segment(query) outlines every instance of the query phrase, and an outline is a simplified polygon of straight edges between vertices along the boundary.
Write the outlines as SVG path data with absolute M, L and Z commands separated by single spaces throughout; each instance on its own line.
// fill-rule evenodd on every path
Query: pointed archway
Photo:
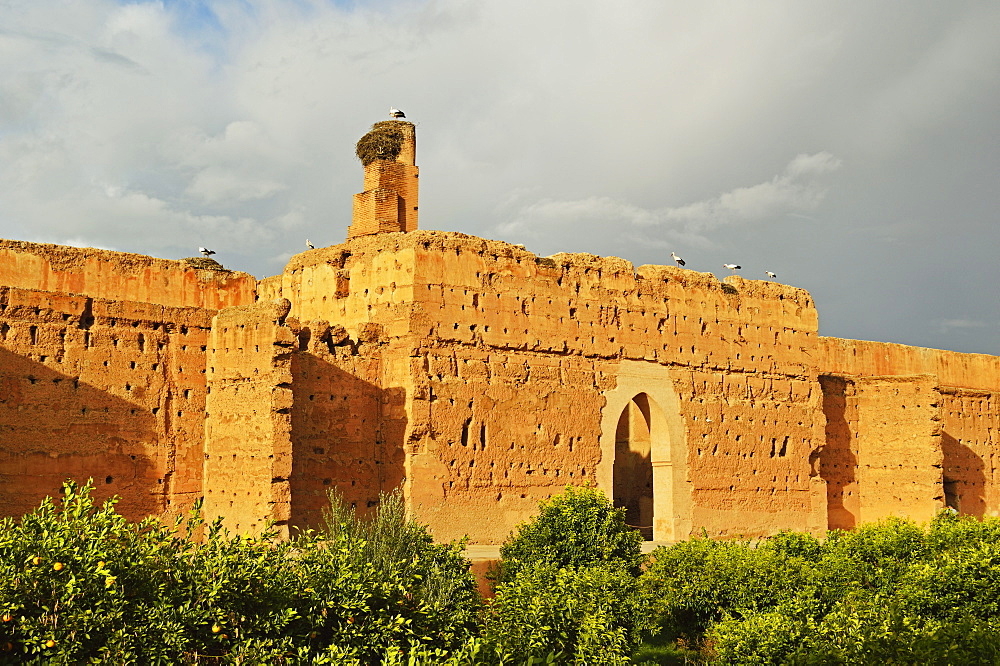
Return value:
M 622 411 L 618 421 L 615 438 L 615 454 L 613 466 L 613 501 L 615 506 L 625 508 L 625 522 L 639 530 L 645 540 L 653 540 L 654 510 L 654 478 L 651 457 L 651 428 L 649 399 L 645 393 L 640 393 L 631 400 Z
M 643 529 L 644 538 L 668 542 L 688 537 L 692 528 L 692 492 L 687 470 L 687 448 L 685 430 L 677 394 L 670 370 L 656 364 L 637 361 L 622 361 L 617 368 L 615 387 L 603 394 L 606 401 L 602 411 L 600 444 L 602 457 L 597 467 L 597 483 L 612 499 L 615 505 L 626 508 L 626 522 Z

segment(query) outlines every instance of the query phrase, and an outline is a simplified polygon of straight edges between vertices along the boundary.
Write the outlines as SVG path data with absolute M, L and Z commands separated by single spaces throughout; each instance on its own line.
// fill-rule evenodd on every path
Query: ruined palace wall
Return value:
M 152 303 L 174 307 L 197 307 L 215 309 L 254 302 L 256 280 L 247 273 L 197 269 L 181 261 L 164 260 L 137 254 L 18 241 L 0 240 L 0 285 L 70 294 L 79 294 L 116 301 L 131 301 Z
M 821 366 L 823 371 L 851 378 L 903 376 L 921 374 L 935 376 L 938 390 L 935 403 L 942 455 L 941 490 L 935 493 L 946 504 L 964 513 L 977 516 L 996 515 L 1000 512 L 1000 490 L 996 470 L 996 453 L 1000 428 L 1000 357 L 921 348 L 888 343 L 820 338 Z M 893 396 L 886 406 L 896 409 L 894 420 L 907 421 L 913 409 L 926 405 L 927 399 L 908 403 Z
M 315 321 L 294 325 L 299 345 L 292 357 L 293 406 L 291 416 L 292 468 L 290 487 L 292 505 L 291 522 L 298 527 L 317 527 L 322 520 L 324 510 L 329 506 L 328 491 L 335 490 L 343 502 L 364 514 L 378 503 L 379 491 L 391 492 L 403 483 L 404 452 L 407 422 L 406 399 L 412 360 L 408 355 L 399 355 L 396 364 L 389 357 L 387 339 L 381 336 L 376 326 L 365 329 L 360 337 L 352 338 L 343 327 Z
M 809 354 L 816 341 L 816 313 L 808 293 L 798 289 L 734 278 L 723 284 L 710 275 L 666 267 L 646 266 L 636 269 L 622 259 L 573 254 L 542 258 L 504 243 L 439 232 L 415 232 L 384 237 L 369 261 L 352 242 L 346 266 L 353 291 L 356 275 L 384 275 L 382 285 L 368 284 L 369 316 L 381 317 L 404 332 L 408 322 L 412 355 L 425 360 L 408 394 L 410 423 L 408 486 L 440 537 L 468 533 L 483 541 L 501 539 L 519 520 L 536 510 L 537 500 L 559 491 L 566 484 L 594 480 L 608 491 L 613 449 L 601 427 L 606 393 L 614 389 L 623 361 L 647 362 L 677 394 L 687 459 L 671 463 L 683 466 L 693 504 L 688 509 L 693 530 L 703 526 L 717 534 L 763 534 L 786 526 L 815 530 L 825 526 L 825 492 L 811 458 L 822 442 L 821 393 Z M 347 297 L 343 314 L 358 313 Z M 473 517 L 489 515 L 489 525 Z M 478 447 L 485 432 L 486 451 Z
M 874 377 L 826 376 L 820 377 L 824 391 L 824 407 L 827 418 L 827 442 L 821 458 L 821 475 L 827 482 L 830 529 L 849 529 L 861 523 L 876 521 L 891 515 L 910 518 L 918 521 L 929 520 L 944 504 L 941 470 L 943 459 L 939 414 L 940 395 L 934 375 Z
M 891 343 L 820 337 L 818 365 L 823 373 L 853 376 L 877 376 L 935 374 L 941 386 L 992 391 L 1000 391 L 1000 357 L 982 354 L 973 354 L 909 346 Z
M 540 258 L 508 244 L 451 233 L 417 232 L 366 237 L 294 256 L 284 274 L 260 282 L 261 298 L 286 297 L 292 301 L 292 315 L 302 322 L 322 320 L 343 328 L 343 350 L 378 341 L 378 360 L 359 372 L 336 354 L 302 361 L 320 368 L 307 395 L 320 421 L 332 423 L 331 388 L 350 375 L 362 379 L 358 388 L 382 393 L 382 404 L 400 404 L 405 434 L 378 440 L 405 453 L 407 495 L 441 538 L 471 534 L 476 541 L 501 541 L 513 526 L 537 510 L 537 501 L 561 490 L 567 483 L 595 482 L 610 492 L 613 457 L 603 426 L 608 393 L 617 389 L 625 361 L 654 369 L 646 387 L 670 393 L 681 452 L 668 462 L 680 474 L 677 511 L 687 512 L 689 530 L 704 526 L 718 534 L 767 533 L 789 525 L 808 530 L 825 526 L 825 499 L 810 458 L 822 439 L 821 395 L 809 354 L 816 341 L 816 314 L 810 296 L 800 289 L 733 278 L 722 284 L 714 276 L 667 267 L 634 267 L 624 260 L 580 254 Z M 321 477 L 341 489 L 353 473 L 359 480 L 373 473 L 362 465 L 341 468 L 329 462 L 332 472 Z M 371 427 L 367 414 L 397 433 L 400 422 L 357 404 L 355 432 Z M 361 449 L 341 434 L 328 447 L 318 442 L 313 468 L 322 468 L 330 451 Z M 396 464 L 382 468 L 382 487 L 389 488 Z M 318 427 L 300 445 L 324 438 Z
M 617 386 L 622 363 L 639 360 L 655 369 L 646 384 L 650 392 L 671 390 L 677 399 L 671 419 L 679 420 L 687 459 L 670 461 L 686 470 L 676 482 L 689 483 L 688 530 L 704 527 L 714 534 L 765 534 L 790 525 L 813 530 L 825 524 L 825 496 L 809 460 L 823 438 L 819 388 L 805 352 L 815 343 L 816 313 L 806 291 L 734 278 L 723 284 L 710 275 L 668 267 L 643 266 L 636 269 L 622 259 L 570 254 L 541 258 L 507 244 L 443 235 L 425 237 L 416 247 L 417 284 L 414 291 L 420 308 L 413 322 L 428 337 L 428 394 L 434 397 L 428 421 L 436 431 L 424 444 L 439 478 L 412 482 L 423 489 L 469 485 L 459 498 L 452 492 L 446 505 L 484 507 L 491 501 L 509 519 L 489 527 L 494 540 L 531 512 L 539 498 L 559 491 L 564 484 L 593 479 L 610 494 L 614 436 L 602 428 L 606 395 Z M 496 453 L 462 465 L 466 447 L 457 446 L 468 423 L 474 436 L 483 420 Z M 500 466 L 512 476 L 497 481 L 504 493 L 474 481 Z M 455 369 L 461 365 L 480 369 L 476 378 Z M 573 470 L 575 477 L 554 476 L 555 470 Z M 674 494 L 661 484 L 656 492 Z
M 36 506 L 45 495 L 57 494 L 63 480 L 71 477 L 81 483 L 93 477 L 97 500 L 116 494 L 124 498 L 119 509 L 132 518 L 185 510 L 201 492 L 202 424 L 205 396 L 204 360 L 210 317 L 204 310 L 78 296 L 0 286 L 0 515 L 20 515 Z
M 284 324 L 290 307 L 287 301 L 280 299 L 253 305 L 222 309 L 213 319 L 208 351 L 208 394 L 204 424 L 204 509 L 208 520 L 223 515 L 226 527 L 237 533 L 257 533 L 271 520 L 286 535 L 291 511 L 289 481 L 292 466 L 291 417 L 293 402 L 291 357 L 297 342 L 292 329 Z

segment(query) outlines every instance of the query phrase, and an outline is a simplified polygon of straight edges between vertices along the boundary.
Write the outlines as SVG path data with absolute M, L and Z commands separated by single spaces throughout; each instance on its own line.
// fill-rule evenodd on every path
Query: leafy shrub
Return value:
M 602 492 L 593 488 L 567 486 L 563 493 L 540 503 L 539 514 L 518 527 L 514 534 L 502 545 L 500 552 L 502 562 L 496 581 L 511 581 L 524 569 L 530 569 L 545 562 L 559 568 L 578 568 L 601 564 L 620 567 L 634 575 L 638 574 L 641 563 L 641 536 L 639 532 L 625 524 L 625 508 L 615 508 Z
M 640 552 L 641 534 L 624 523 L 624 509 L 616 509 L 602 492 L 589 488 L 567 487 L 564 493 L 541 503 L 539 514 L 520 526 L 501 548 L 501 564 L 494 586 L 496 595 L 487 618 L 484 640 L 493 659 L 505 664 L 514 658 L 558 659 L 562 663 L 610 663 L 626 659 L 638 642 L 648 614 L 640 605 L 636 578 L 642 561 Z
M 701 639 L 720 664 L 1000 664 L 1000 527 L 1000 521 L 989 519 L 981 522 L 943 512 L 927 526 L 893 518 L 849 532 L 831 532 L 823 543 L 803 534 L 783 533 L 756 545 L 696 540 L 656 551 L 653 562 L 641 582 L 666 629 L 696 640 Z
M 637 643 L 637 628 L 633 620 L 638 614 L 635 578 L 620 568 L 601 565 L 577 568 L 558 568 L 552 563 L 541 563 L 530 569 L 522 569 L 514 580 L 498 584 L 492 608 L 492 616 L 485 631 L 486 650 L 496 663 L 522 663 L 525 658 L 543 659 L 551 655 L 560 663 L 585 664 L 609 664 L 628 663 L 628 656 Z
M 331 507 L 318 547 L 308 540 L 295 541 L 300 553 L 297 560 L 308 593 L 318 606 L 314 612 L 319 619 L 312 628 L 321 641 L 352 649 L 361 660 L 375 660 L 390 646 L 447 650 L 460 647 L 478 629 L 480 600 L 469 564 L 462 554 L 463 544 L 436 544 L 423 526 L 407 517 L 402 495 L 398 491 L 381 497 L 378 512 L 369 520 L 360 519 L 335 495 L 331 495 Z
M 151 519 L 132 524 L 115 512 L 113 499 L 96 508 L 87 488 L 67 483 L 59 506 L 50 499 L 20 521 L 0 520 L 0 663 L 186 663 L 206 659 L 239 663 L 378 663 L 388 654 L 443 654 L 468 652 L 470 638 L 477 628 L 479 599 L 460 544 L 435 545 L 422 527 L 406 518 L 399 496 L 388 496 L 373 522 L 360 521 L 335 504 L 331 533 L 307 533 L 291 541 L 279 541 L 272 532 L 255 537 L 230 536 L 217 522 L 208 526 L 200 543 L 191 537 L 203 525 L 196 515 L 169 528 Z
M 743 542 L 729 542 L 706 539 L 694 539 L 670 546 L 660 547 L 652 553 L 650 565 L 640 578 L 640 583 L 660 630 L 670 636 L 678 636 L 697 641 L 710 625 L 729 615 L 738 618 L 772 608 L 784 601 L 812 593 L 812 569 L 808 562 L 800 557 L 785 555 L 780 551 Z

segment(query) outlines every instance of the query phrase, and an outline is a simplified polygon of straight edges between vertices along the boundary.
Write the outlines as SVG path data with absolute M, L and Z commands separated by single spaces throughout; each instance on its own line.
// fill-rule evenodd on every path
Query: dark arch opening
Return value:
M 649 399 L 645 393 L 640 393 L 633 398 L 623 410 L 618 421 L 615 440 L 615 454 L 613 468 L 613 502 L 615 507 L 626 508 L 625 522 L 638 529 L 645 540 L 653 540 L 653 470 L 651 458 L 651 424 Z

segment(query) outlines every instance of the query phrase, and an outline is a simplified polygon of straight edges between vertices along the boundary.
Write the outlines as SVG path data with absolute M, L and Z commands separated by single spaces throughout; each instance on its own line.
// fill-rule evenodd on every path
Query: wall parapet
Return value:
M 179 307 L 195 307 L 211 309 L 254 303 L 256 279 L 247 273 L 225 270 L 198 269 L 181 261 L 161 259 L 139 254 L 0 239 L 0 285 L 117 300 L 127 300 Z

